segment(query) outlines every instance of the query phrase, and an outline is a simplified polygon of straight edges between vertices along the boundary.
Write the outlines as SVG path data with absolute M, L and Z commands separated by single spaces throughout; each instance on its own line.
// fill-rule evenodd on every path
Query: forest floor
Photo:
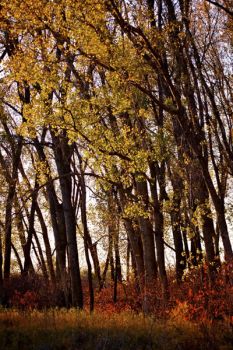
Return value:
M 176 315 L 171 315 L 169 319 L 163 320 L 159 320 L 154 317 L 145 317 L 141 314 L 137 314 L 132 312 L 108 313 L 110 312 L 95 312 L 91 315 L 85 311 L 78 311 L 74 309 L 67 310 L 63 309 L 52 309 L 45 311 L 31 310 L 2 309 L 0 312 L 0 350 L 11 350 L 89 350 L 131 350 L 129 349 L 138 350 L 144 349 L 165 350 L 228 350 L 233 349 L 233 337 L 232 324 L 226 320 L 220 320 L 212 322 L 205 321 L 199 322 L 187 321 Z
M 101 291 L 95 288 L 95 311 L 90 314 L 89 309 L 89 296 L 88 285 L 84 282 L 84 311 L 54 307 L 58 300 L 57 290 L 46 284 L 43 278 L 37 277 L 25 279 L 19 276 L 12 277 L 7 287 L 8 301 L 5 308 L 0 308 L 0 350 L 131 350 L 233 350 L 233 289 L 232 278 L 222 272 L 218 274 L 214 287 L 210 287 L 207 279 L 197 270 L 190 275 L 178 286 L 171 274 L 169 281 L 170 300 L 165 302 L 159 284 L 153 290 L 155 294 L 149 295 L 151 312 L 149 317 L 142 314 L 142 301 L 134 283 L 128 282 L 119 283 L 117 287 L 117 301 L 113 303 L 113 284 L 109 281 Z

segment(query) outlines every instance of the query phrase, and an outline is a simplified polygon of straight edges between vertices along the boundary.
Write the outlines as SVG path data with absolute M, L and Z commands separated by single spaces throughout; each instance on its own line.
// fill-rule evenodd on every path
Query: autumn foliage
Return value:
M 233 102 L 232 85 L 233 9 L 230 1 L 190 0 L 36 0 L 2 0 L 0 4 L 0 306 L 0 319 L 9 318 L 12 311 L 14 325 L 25 315 L 42 317 L 54 313 L 54 325 L 60 317 L 72 328 L 79 314 L 87 324 L 96 317 L 107 321 L 116 320 L 116 328 L 122 332 L 121 322 L 127 314 L 125 323 L 132 326 L 136 332 L 144 323 L 148 338 L 156 348 L 156 334 L 149 330 L 157 322 L 174 327 L 167 333 L 178 337 L 174 322 L 180 322 L 190 335 L 196 329 L 205 349 L 215 349 L 213 333 L 218 326 L 226 325 L 227 333 L 232 328 L 233 306 L 232 190 L 233 162 Z M 110 327 L 116 350 L 133 343 L 130 329 L 123 333 L 127 340 L 114 334 L 114 321 Z M 112 347 L 103 325 L 104 342 L 101 337 L 99 349 Z M 182 347 L 187 350 L 192 348 L 191 340 L 185 338 Z M 98 327 L 87 326 L 88 332 L 96 337 Z M 144 335 L 138 331 L 138 344 L 144 344 Z M 225 346 L 226 342 L 217 331 L 217 341 Z M 79 334 L 85 338 L 85 332 L 79 329 Z M 179 349 L 173 338 L 172 346 Z M 71 348 L 77 345 L 74 338 Z M 6 347 L 9 339 L 6 331 Z M 198 339 L 193 348 L 198 347 Z
M 233 300 L 232 267 L 230 263 L 229 265 L 222 266 L 215 280 L 215 284 L 211 286 L 208 279 L 207 271 L 203 267 L 199 269 L 194 269 L 186 275 L 182 285 L 178 286 L 173 276 L 174 272 L 170 272 L 170 301 L 164 302 L 161 292 L 161 287 L 159 283 L 156 286 L 156 290 L 150 291 L 151 309 L 151 315 L 162 320 L 174 319 L 182 321 L 203 322 L 209 322 L 228 321 L 233 324 Z M 51 287 L 46 286 L 41 278 L 35 276 L 34 279 L 28 279 L 24 280 L 19 276 L 12 279 L 8 286 L 9 307 L 21 310 L 49 309 L 58 305 L 62 306 L 62 300 L 59 301 L 59 293 Z M 123 282 L 118 286 L 117 301 L 113 302 L 113 284 L 110 280 L 106 286 L 100 291 L 95 289 L 95 309 L 97 313 L 109 315 L 110 318 L 114 313 L 131 312 L 140 314 L 142 309 L 142 298 L 136 289 L 133 281 L 127 283 Z M 89 297 L 88 284 L 84 288 L 85 309 L 88 313 L 89 307 Z

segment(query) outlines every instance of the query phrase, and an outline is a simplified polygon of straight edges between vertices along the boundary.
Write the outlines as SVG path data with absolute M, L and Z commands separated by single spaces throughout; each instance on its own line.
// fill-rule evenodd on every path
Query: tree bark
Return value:
M 59 176 L 59 180 L 61 189 L 62 197 L 63 202 L 62 202 L 64 214 L 65 221 L 68 255 L 69 272 L 71 281 L 71 286 L 72 306 L 77 307 L 81 309 L 83 308 L 83 296 L 79 263 L 78 251 L 77 247 L 76 228 L 76 224 L 75 211 L 73 207 L 71 199 L 72 195 L 71 167 L 70 164 L 71 160 L 71 156 L 73 152 L 73 146 L 68 144 L 68 139 L 63 131 L 63 135 L 57 136 L 52 131 L 51 133 L 54 145 L 55 159 Z

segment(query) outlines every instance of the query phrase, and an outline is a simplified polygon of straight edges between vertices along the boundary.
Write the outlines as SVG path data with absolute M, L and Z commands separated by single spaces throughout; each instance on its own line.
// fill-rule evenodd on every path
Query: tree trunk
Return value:
M 63 293 L 64 293 L 65 305 L 67 308 L 69 305 L 69 300 L 67 284 L 66 258 L 66 251 L 67 243 L 65 221 L 63 207 L 59 202 L 57 196 L 52 179 L 50 174 L 50 170 L 48 162 L 42 145 L 37 138 L 33 141 L 38 154 L 40 161 L 44 162 L 49 170 L 49 173 L 47 177 L 46 190 L 49 207 L 50 214 L 52 227 L 54 235 L 56 254 L 56 278 L 59 284 L 61 284 Z
M 88 237 L 90 237 L 87 221 L 86 197 L 86 187 L 83 168 L 81 156 L 79 154 L 80 170 L 80 176 L 81 196 L 81 216 L 84 235 L 84 243 L 85 255 L 87 264 L 88 272 L 89 295 L 90 301 L 90 311 L 91 313 L 94 309 L 94 290 L 93 286 L 92 269 L 90 260 L 89 256 L 88 243 Z
M 28 219 L 29 219 L 28 235 L 27 240 L 25 246 L 25 253 L 24 270 L 24 274 L 27 275 L 29 271 L 31 261 L 31 257 L 30 252 L 31 254 L 31 248 L 34 231 L 35 212 L 36 208 L 36 204 L 38 189 L 38 184 L 36 180 L 35 182 L 35 186 L 32 193 L 32 200 L 30 214 Z
M 45 261 L 43 254 L 43 253 L 39 239 L 35 230 L 34 229 L 33 236 L 34 236 L 37 247 L 38 252 L 39 254 L 41 269 L 43 274 L 44 280 L 48 282 L 49 281 L 49 277 Z
M 69 144 L 66 136 L 64 131 L 63 135 L 57 136 L 52 132 L 51 133 L 55 148 L 54 147 L 55 159 L 56 163 L 58 172 L 62 196 L 63 204 L 62 202 L 63 207 L 65 222 L 66 233 L 68 253 L 69 272 L 71 281 L 71 286 L 72 306 L 77 307 L 81 309 L 83 308 L 83 296 L 79 263 L 78 252 L 77 247 L 76 228 L 76 224 L 75 211 L 72 205 L 72 200 L 71 202 L 72 194 L 71 167 L 70 165 L 71 157 L 73 151 L 73 147 Z
M 166 272 L 164 246 L 163 231 L 164 219 L 163 221 L 162 203 L 163 199 L 159 200 L 158 196 L 157 183 L 157 171 L 155 163 L 150 163 L 151 181 L 151 192 L 153 201 L 154 215 L 154 229 L 155 239 L 157 254 L 157 259 L 159 270 L 160 277 L 162 285 L 163 291 L 163 297 L 165 301 L 169 299 L 168 281 Z M 165 169 L 159 169 L 160 177 L 164 177 L 165 173 Z M 160 192 L 161 193 L 164 191 L 161 185 Z
M 16 149 L 13 155 L 13 167 L 12 171 L 11 180 L 9 183 L 9 187 L 6 204 L 5 217 L 5 233 L 4 246 L 5 250 L 4 257 L 4 279 L 8 279 L 10 275 L 11 255 L 11 244 L 12 222 L 12 211 L 14 198 L 16 190 L 17 181 L 18 175 L 17 177 L 18 170 L 21 154 L 23 143 L 22 137 L 20 137 L 17 146 L 16 144 Z
M 140 231 L 136 229 L 137 225 L 134 225 L 132 219 L 127 218 L 123 218 L 124 220 L 124 224 L 127 235 L 129 240 L 133 258 L 132 264 L 134 264 L 135 262 L 136 268 L 134 270 L 136 274 L 136 278 L 138 283 L 140 287 L 140 291 L 143 295 L 144 290 L 145 276 L 144 264 L 143 255 L 143 249 Z M 126 195 L 121 187 L 119 190 L 119 194 L 120 200 L 119 205 L 121 209 L 122 212 L 124 212 L 124 208 L 126 204 Z
M 46 258 L 49 272 L 50 278 L 54 287 L 56 284 L 56 278 L 53 264 L 51 248 L 49 240 L 47 227 L 45 221 L 38 203 L 36 203 L 36 210 L 40 224 L 42 232 L 45 248 L 46 254 Z
M 157 264 L 155 256 L 155 249 L 153 228 L 149 218 L 147 216 L 149 213 L 149 202 L 147 184 L 144 180 L 136 182 L 137 195 L 141 198 L 144 207 L 143 209 L 145 212 L 145 216 L 139 216 L 138 220 L 139 224 L 142 241 L 143 247 L 143 256 L 145 272 L 145 284 L 143 306 L 143 311 L 146 313 L 150 312 L 152 307 L 152 303 L 154 299 L 153 295 L 155 291 L 155 285 L 157 277 Z
M 3 272 L 2 268 L 3 263 L 2 250 L 2 233 L 0 230 L 0 305 L 3 305 L 4 288 L 3 285 Z

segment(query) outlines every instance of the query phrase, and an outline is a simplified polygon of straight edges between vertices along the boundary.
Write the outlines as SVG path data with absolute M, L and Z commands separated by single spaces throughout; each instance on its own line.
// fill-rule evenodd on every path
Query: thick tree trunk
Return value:
M 77 249 L 76 226 L 75 210 L 74 210 L 71 199 L 72 195 L 71 167 L 70 165 L 71 157 L 73 151 L 73 147 L 69 143 L 64 132 L 63 135 L 57 136 L 52 132 L 51 132 L 54 145 L 55 159 L 59 176 L 61 190 L 63 203 L 62 202 L 63 207 L 65 222 L 68 256 L 69 271 L 71 282 L 71 286 L 72 306 L 80 308 L 83 308 L 83 296 L 79 263 L 78 251 Z
M 67 284 L 66 258 L 66 250 L 67 246 L 66 231 L 64 213 L 62 204 L 59 203 L 52 179 L 49 171 L 49 173 L 46 185 L 47 199 L 48 201 L 51 220 L 52 227 L 54 236 L 56 253 L 56 278 L 61 286 L 64 294 L 65 306 L 68 307 L 69 305 L 69 300 Z M 33 141 L 38 154 L 40 160 L 45 163 L 48 169 L 49 169 L 49 165 L 42 145 L 37 138 Z
M 137 228 L 138 225 L 134 225 L 132 219 L 126 218 L 124 218 L 124 224 L 127 235 L 130 243 L 131 251 L 133 258 L 132 264 L 134 264 L 135 262 L 136 268 L 134 270 L 136 274 L 136 278 L 138 283 L 140 287 L 140 291 L 143 295 L 144 290 L 145 276 L 144 262 L 143 255 L 143 249 L 141 237 L 140 232 Z M 119 189 L 119 195 L 120 199 L 119 204 L 120 208 L 123 213 L 126 203 L 126 195 L 123 190 L 123 188 Z
M 16 144 L 16 149 L 13 155 L 13 167 L 12 172 L 11 179 L 9 183 L 9 187 L 6 204 L 5 217 L 5 226 L 4 249 L 4 279 L 8 279 L 10 275 L 11 255 L 11 244 L 12 222 L 12 211 L 15 193 L 16 193 L 16 189 L 18 174 L 18 169 L 20 161 L 21 154 L 23 143 L 22 137 L 20 137 L 17 146 Z
M 153 228 L 149 218 L 147 216 L 149 213 L 149 201 L 147 185 L 146 180 L 138 181 L 136 183 L 137 194 L 142 201 L 144 207 L 145 215 L 138 218 L 143 247 L 143 256 L 145 272 L 145 291 L 143 303 L 143 311 L 146 313 L 150 312 L 152 307 L 152 303 L 154 299 L 153 295 L 155 291 L 155 287 L 157 276 L 157 264 L 155 254 L 155 248 Z

